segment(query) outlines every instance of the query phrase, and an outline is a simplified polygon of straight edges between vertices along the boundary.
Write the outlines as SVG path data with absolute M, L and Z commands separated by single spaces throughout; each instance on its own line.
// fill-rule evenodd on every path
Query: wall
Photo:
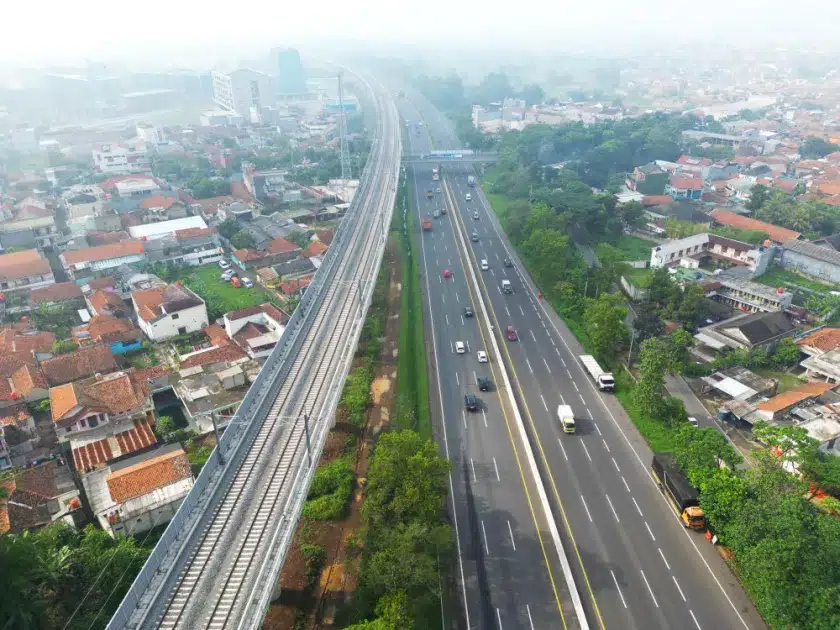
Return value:
M 840 266 L 834 265 L 830 263 L 814 259 L 799 253 L 787 250 L 782 250 L 780 261 L 782 267 L 788 269 L 795 270 L 812 277 L 837 283 L 840 283 Z
M 165 315 L 158 319 L 151 322 L 147 322 L 138 317 L 138 323 L 145 334 L 153 341 L 159 341 L 171 338 L 181 334 L 187 334 L 201 330 L 208 325 L 208 317 L 205 304 L 193 307 L 171 314 Z M 179 328 L 186 328 L 185 332 L 179 332 Z
M 651 267 L 660 267 L 665 265 L 678 263 L 679 259 L 683 256 L 704 251 L 709 239 L 708 234 L 704 233 L 673 241 L 669 241 L 653 248 L 652 249 L 650 263 Z

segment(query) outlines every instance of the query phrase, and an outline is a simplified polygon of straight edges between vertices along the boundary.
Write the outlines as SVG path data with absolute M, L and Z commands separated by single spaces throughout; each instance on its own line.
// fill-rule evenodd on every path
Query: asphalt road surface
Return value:
M 651 452 L 613 396 L 598 391 L 580 363 L 581 347 L 553 311 L 546 307 L 502 231 L 479 186 L 468 187 L 467 176 L 476 173 L 472 167 L 443 162 L 443 192 L 448 186 L 458 211 L 449 220 L 459 220 L 467 232 L 477 231 L 479 242 L 469 243 L 468 259 L 480 276 L 502 350 L 520 405 L 564 541 L 591 626 L 637 630 L 683 628 L 709 629 L 765 627 L 742 588 L 714 549 L 700 534 L 685 530 L 649 474 Z M 409 91 L 408 97 L 422 115 L 423 131 L 431 133 L 436 150 L 459 147 L 448 123 L 419 96 Z M 441 234 L 450 223 L 437 221 L 434 239 L 426 237 L 438 268 L 455 259 L 452 240 Z M 555 412 L 559 404 L 571 404 L 579 427 L 575 435 L 562 434 Z M 451 294 L 458 285 L 438 285 L 439 296 L 432 295 L 433 309 L 451 313 Z M 444 346 L 461 334 L 460 320 L 442 336 Z M 518 341 L 506 341 L 501 333 L 512 325 L 517 332 Z M 459 364 L 463 357 L 449 356 L 439 347 L 441 362 Z M 500 287 L 503 278 L 513 283 L 514 294 L 503 294 Z M 554 627 L 547 616 L 533 627 Z M 451 370 L 441 367 L 444 382 L 451 378 Z M 514 260 L 512 269 L 503 266 L 505 256 Z M 486 260 L 490 269 L 479 271 L 480 260 Z M 524 577 L 511 573 L 512 582 Z M 455 280 L 463 279 L 460 268 Z

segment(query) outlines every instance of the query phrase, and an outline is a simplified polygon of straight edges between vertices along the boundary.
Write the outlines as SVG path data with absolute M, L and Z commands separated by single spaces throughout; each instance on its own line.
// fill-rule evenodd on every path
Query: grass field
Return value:
M 755 368 L 753 371 L 763 377 L 768 378 L 773 378 L 778 380 L 777 393 L 783 393 L 791 390 L 803 384 L 803 381 L 794 375 L 769 368 Z
M 211 321 L 225 313 L 272 301 L 276 303 L 276 298 L 270 293 L 256 284 L 253 288 L 236 288 L 229 282 L 222 281 L 219 277 L 222 270 L 215 264 L 181 270 L 177 279 L 206 301 Z
M 654 452 L 671 452 L 674 447 L 674 441 L 675 431 L 662 423 L 649 418 L 639 412 L 632 400 L 633 378 L 624 370 L 615 372 L 616 386 L 616 396 L 632 421 Z
M 624 253 L 627 261 L 649 260 L 651 256 L 651 249 L 657 244 L 655 243 L 632 235 L 622 234 L 616 243 L 612 244 L 618 249 Z
M 810 292 L 823 293 L 840 289 L 838 285 L 820 282 L 781 268 L 774 267 L 755 279 L 756 281 L 771 287 L 784 287 L 792 289 L 800 288 Z
M 626 271 L 623 275 L 631 284 L 640 289 L 646 288 L 649 284 L 652 273 L 650 269 L 639 269 L 633 268 Z
M 395 210 L 392 226 L 393 241 L 402 267 L 401 281 L 396 402 L 396 408 L 392 424 L 395 429 L 409 428 L 418 432 L 423 438 L 433 439 L 429 403 L 429 387 L 425 361 L 426 355 L 426 345 L 423 322 L 423 307 L 420 289 L 420 277 L 417 256 L 419 249 L 415 227 L 417 223 L 412 212 L 406 212 L 407 236 L 402 231 L 403 209 L 410 198 L 411 188 L 407 183 Z

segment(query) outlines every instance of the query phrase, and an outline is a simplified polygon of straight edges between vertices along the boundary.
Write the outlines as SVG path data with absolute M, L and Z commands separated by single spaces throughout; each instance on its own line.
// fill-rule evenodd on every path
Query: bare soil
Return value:
M 335 616 L 340 607 L 350 599 L 358 584 L 358 555 L 354 541 L 361 525 L 361 508 L 363 501 L 363 490 L 371 449 L 379 432 L 387 428 L 395 404 L 396 362 L 399 333 L 400 285 L 401 270 L 399 262 L 389 247 L 382 267 L 389 272 L 388 285 L 387 309 L 381 355 L 375 367 L 375 374 L 371 389 L 373 404 L 367 414 L 365 427 L 360 431 L 351 426 L 340 409 L 337 414 L 335 426 L 328 437 L 321 460 L 322 464 L 342 455 L 349 434 L 355 434 L 357 439 L 354 468 L 357 482 L 347 518 L 339 522 L 312 522 L 299 524 L 280 577 L 281 597 L 270 606 L 264 625 L 264 630 L 290 630 L 298 628 L 336 630 Z M 312 544 L 321 546 L 326 550 L 327 560 L 313 593 L 305 592 L 307 581 L 305 562 L 300 552 L 300 544 Z M 304 620 L 298 610 L 308 610 Z

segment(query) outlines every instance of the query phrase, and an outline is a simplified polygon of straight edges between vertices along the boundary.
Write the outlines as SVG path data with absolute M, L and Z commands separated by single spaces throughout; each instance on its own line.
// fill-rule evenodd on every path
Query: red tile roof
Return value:
M 335 235 L 335 230 L 330 229 L 326 230 L 322 230 L 315 233 L 316 238 L 320 241 L 328 246 L 331 245 L 333 239 Z
M 13 352 L 21 356 L 31 357 L 33 352 L 46 353 L 52 353 L 52 347 L 56 340 L 55 334 L 51 332 L 36 331 L 29 333 L 17 333 L 14 331 L 7 329 L 0 334 L 0 348 L 4 352 Z
M 173 205 L 182 203 L 177 199 L 161 195 L 156 195 L 149 197 L 142 200 L 139 205 L 142 209 L 162 208 L 167 209 L 171 208 Z
M 81 298 L 83 295 L 80 287 L 74 282 L 63 282 L 54 284 L 44 288 L 31 290 L 29 296 L 32 303 L 36 304 L 66 301 Z
M 797 344 L 816 348 L 824 352 L 828 352 L 840 347 L 840 328 L 823 328 L 823 329 L 797 340 Z
M 698 178 L 682 177 L 672 177 L 669 183 L 672 188 L 681 189 L 702 189 L 703 185 L 703 180 Z
M 197 353 L 190 356 L 181 362 L 180 368 L 184 369 L 216 363 L 225 362 L 232 362 L 248 357 L 245 353 L 235 345 L 229 344 L 221 347 L 214 348 Z
M 146 418 L 133 420 L 134 426 L 130 429 L 116 434 L 110 439 L 114 439 L 121 452 L 120 456 L 132 453 L 155 444 L 157 440 Z M 106 438 L 72 449 L 75 468 L 80 471 L 89 470 L 107 462 L 114 457 L 109 438 Z
M 286 295 L 292 295 L 301 289 L 308 287 L 312 280 L 312 276 L 305 276 L 297 279 L 286 281 L 277 286 L 279 290 Z
M 68 416 L 75 408 L 97 410 L 115 414 L 127 412 L 142 406 L 150 394 L 149 386 L 133 382 L 124 371 L 99 378 L 93 378 L 64 384 L 50 389 L 50 396 L 52 419 L 59 425 L 71 423 L 76 415 Z
M 214 346 L 223 346 L 229 344 L 230 340 L 227 335 L 225 329 L 217 324 L 210 324 L 202 330 L 208 337 Z
M 126 310 L 125 304 L 121 297 L 112 291 L 104 290 L 96 290 L 88 299 L 91 306 L 95 311 L 97 315 L 105 315 L 117 313 Z
M 22 397 L 28 396 L 36 389 L 48 390 L 49 386 L 45 377 L 41 369 L 37 367 L 28 365 L 23 365 L 11 375 L 11 380 L 15 393 Z
M 289 252 L 300 251 L 300 247 L 294 243 L 282 237 L 277 237 L 266 245 L 266 251 L 272 254 L 291 253 Z
M 651 206 L 664 205 L 673 202 L 673 199 L 668 195 L 645 195 L 642 200 L 642 204 L 649 207 Z
M 144 254 L 144 247 L 142 242 L 138 240 L 127 240 L 119 243 L 109 244 L 91 248 L 69 251 L 65 251 L 61 256 L 65 263 L 69 265 L 76 264 L 83 262 L 89 262 L 102 261 L 116 258 Z
M 96 290 L 109 288 L 115 288 L 116 284 L 113 278 L 109 276 L 104 276 L 106 277 L 94 278 L 85 281 L 92 290 Z
M 189 460 L 182 448 L 168 453 L 152 458 L 110 474 L 106 480 L 112 499 L 117 503 L 123 503 L 129 500 L 140 497 L 182 480 L 191 478 L 192 474 Z
M 123 176 L 119 176 L 107 179 L 97 185 L 104 190 L 112 190 L 116 189 L 116 184 L 129 179 L 135 179 L 146 180 L 156 182 L 155 177 L 144 175 L 127 175 Z
M 182 239 L 195 238 L 212 235 L 216 229 L 208 227 L 209 228 L 188 228 L 175 231 L 175 237 L 180 240 Z
M 266 254 L 258 251 L 254 249 L 239 249 L 232 252 L 238 261 L 244 262 L 260 260 L 265 258 Z
M 798 239 L 801 235 L 801 233 L 778 226 L 760 221 L 731 212 L 719 209 L 715 209 L 711 213 L 712 218 L 718 223 L 727 226 L 748 230 L 757 230 L 766 232 L 774 242 L 781 244 L 790 240 Z
M 840 207 L 840 195 L 830 197 L 820 200 L 825 204 L 837 207 Z
M 50 267 L 49 262 L 35 249 L 0 255 L 0 280 L 9 281 L 39 275 L 47 275 L 52 273 Z
M 60 355 L 42 362 L 41 366 L 47 381 L 53 387 L 61 385 L 100 374 L 106 374 L 117 370 L 117 365 L 113 355 L 108 345 L 96 345 L 85 347 L 75 352 Z
M 328 251 L 328 247 L 323 243 L 319 241 L 312 241 L 303 251 L 302 256 L 309 258 L 314 257 L 322 255 Z
M 821 183 L 816 186 L 816 191 L 821 194 L 829 196 L 840 195 L 840 181 L 835 181 L 833 182 L 829 182 Z

